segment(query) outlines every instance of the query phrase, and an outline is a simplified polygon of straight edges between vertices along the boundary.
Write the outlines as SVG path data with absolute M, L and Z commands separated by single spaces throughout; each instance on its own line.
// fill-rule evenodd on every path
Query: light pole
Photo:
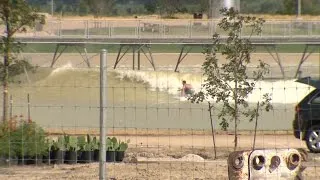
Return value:
M 106 168 L 106 134 L 107 134 L 106 130 L 106 125 L 107 113 L 106 109 L 107 101 L 107 71 L 106 67 L 107 61 L 107 50 L 103 49 L 100 53 L 100 135 L 99 160 L 99 180 L 105 180 L 107 175 Z
M 53 17 L 53 13 L 54 5 L 53 0 L 51 0 L 51 14 Z
M 297 0 L 297 17 L 300 18 L 301 14 L 301 0 Z
M 213 13 L 212 14 L 213 9 L 212 5 L 213 6 L 212 0 L 207 0 L 209 1 L 208 4 L 209 4 L 208 9 L 208 16 L 209 20 L 211 17 L 212 19 Z

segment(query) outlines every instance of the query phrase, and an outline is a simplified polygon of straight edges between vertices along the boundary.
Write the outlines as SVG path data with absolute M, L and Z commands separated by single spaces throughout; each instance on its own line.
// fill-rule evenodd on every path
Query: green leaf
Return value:
M 82 149 L 83 149 L 86 143 L 86 139 L 85 136 L 78 136 L 77 139 L 79 148 Z

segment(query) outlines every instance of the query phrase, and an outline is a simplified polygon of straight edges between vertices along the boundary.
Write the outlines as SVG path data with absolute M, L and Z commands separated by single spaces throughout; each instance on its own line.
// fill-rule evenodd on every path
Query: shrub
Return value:
M 11 144 L 12 149 L 13 149 L 17 156 L 21 157 L 26 156 L 34 157 L 38 155 L 44 155 L 46 152 L 46 147 L 47 147 L 46 143 L 45 134 L 44 130 L 35 123 L 33 122 L 22 122 L 15 131 L 12 132 L 9 141 Z
M 2 123 L 0 126 L 0 158 L 3 157 L 7 157 L 5 158 L 12 157 L 16 157 L 16 154 L 12 146 L 11 133 L 9 126 L 10 127 L 9 123 L 8 122 L 6 123 Z

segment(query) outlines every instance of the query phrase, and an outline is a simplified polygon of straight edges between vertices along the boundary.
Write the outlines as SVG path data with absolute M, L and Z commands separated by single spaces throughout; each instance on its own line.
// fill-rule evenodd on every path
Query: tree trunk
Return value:
M 10 56 L 9 58 L 10 50 L 10 44 L 11 34 L 10 36 L 11 30 L 9 20 L 9 13 L 7 10 L 5 13 L 6 19 L 5 24 L 6 22 L 6 37 L 3 38 L 4 40 L 5 45 L 4 50 L 4 70 L 3 89 L 3 120 L 4 122 L 9 120 L 9 101 L 8 84 L 9 72 Z
M 211 126 L 212 136 L 214 151 L 214 159 L 217 159 L 216 149 L 215 138 L 215 130 L 213 125 L 212 110 L 213 107 L 210 102 L 208 102 L 209 106 L 209 111 Z
M 256 109 L 256 118 L 254 131 L 254 135 L 253 146 L 252 150 L 255 150 L 256 136 L 257 129 L 258 123 L 259 113 L 258 115 L 259 111 L 260 102 L 258 101 Z
M 235 82 L 234 98 L 235 104 L 234 109 L 235 113 L 234 111 L 234 121 L 235 125 L 234 130 L 234 151 L 238 150 L 237 149 L 238 143 L 238 136 L 237 132 L 238 124 L 238 105 L 237 101 L 238 97 L 237 86 L 238 83 L 236 79 Z
M 4 71 L 3 88 L 3 120 L 4 122 L 9 120 L 8 111 L 9 113 L 9 103 L 8 86 L 8 73 L 9 73 L 8 69 L 9 63 L 8 56 L 8 52 L 5 52 L 4 61 Z

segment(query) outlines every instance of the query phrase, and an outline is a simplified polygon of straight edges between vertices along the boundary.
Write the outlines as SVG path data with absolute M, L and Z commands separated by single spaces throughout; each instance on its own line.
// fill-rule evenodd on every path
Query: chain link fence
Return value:
M 68 38 L 86 38 L 90 39 L 99 38 L 133 38 L 137 39 L 144 38 L 210 38 L 216 32 L 223 36 L 226 35 L 223 30 L 219 29 L 218 24 L 218 20 L 193 20 L 183 19 L 175 20 L 177 19 L 170 20 L 150 19 L 128 20 L 89 20 L 67 19 L 61 20 L 47 20 L 46 25 L 38 25 L 33 31 L 29 31 L 29 33 L 25 33 L 17 34 L 17 37 L 28 37 L 43 38 L 47 37 Z M 263 33 L 258 36 L 265 37 L 319 37 L 320 35 L 319 26 L 320 28 L 320 22 L 316 20 L 269 20 L 264 24 Z M 242 36 L 248 36 L 252 32 L 247 32 L 245 27 Z
M 179 66 L 180 73 L 174 72 L 178 54 L 154 54 L 157 71 L 153 70 L 147 59 L 141 58 L 141 71 L 132 71 L 132 55 L 125 55 L 117 69 L 113 69 L 117 54 L 108 54 L 107 71 L 106 130 L 107 134 L 106 147 L 106 175 L 107 179 L 228 179 L 228 156 L 233 150 L 234 133 L 232 123 L 227 131 L 222 131 L 217 113 L 222 105 L 216 104 L 213 113 L 213 126 L 216 131 L 215 142 L 217 149 L 217 155 L 215 159 L 211 131 L 211 125 L 207 103 L 194 104 L 180 95 L 181 81 L 185 80 L 193 86 L 195 91 L 199 91 L 205 79 L 200 68 L 205 56 L 201 54 L 193 54 Z M 36 72 L 26 72 L 14 78 L 8 90 L 11 97 L 10 110 L 11 119 L 7 125 L 1 127 L 0 142 L 0 179 L 97 179 L 99 175 L 99 141 L 100 123 L 99 119 L 100 107 L 99 103 L 100 79 L 99 58 L 98 54 L 90 54 L 91 69 L 82 62 L 79 54 L 63 54 L 53 69 L 49 67 L 53 54 L 22 54 L 30 59 L 31 63 L 39 66 Z M 272 93 L 273 110 L 269 112 L 262 112 L 259 118 L 255 145 L 256 149 L 303 149 L 305 157 L 302 162 L 306 169 L 302 172 L 306 179 L 316 179 L 319 175 L 319 156 L 309 152 L 304 141 L 294 137 L 292 123 L 295 117 L 295 105 L 315 88 L 296 82 L 294 78 L 283 79 L 279 68 L 268 54 L 254 54 L 251 68 L 249 68 L 248 74 L 253 71 L 258 58 L 270 63 L 270 73 L 266 79 L 258 84 L 248 99 L 250 105 L 254 106 L 264 93 Z M 252 150 L 255 124 L 242 117 L 241 118 L 238 150 Z M 303 76 L 319 77 L 318 54 L 312 54 L 309 62 L 302 65 Z M 294 74 L 301 54 L 279 54 L 283 57 L 291 57 L 282 64 L 287 75 Z

